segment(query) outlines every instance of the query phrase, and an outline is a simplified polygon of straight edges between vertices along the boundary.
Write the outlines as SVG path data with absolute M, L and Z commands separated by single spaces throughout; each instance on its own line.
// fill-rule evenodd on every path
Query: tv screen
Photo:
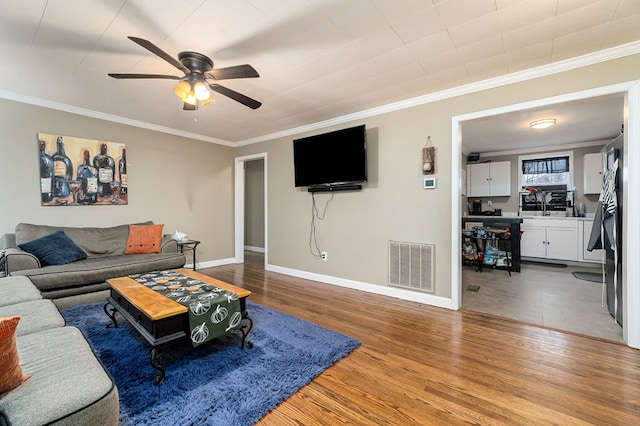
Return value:
M 295 186 L 321 186 L 359 183 L 367 181 L 365 124 L 353 127 L 331 132 L 299 139 L 293 141 L 294 164 Z

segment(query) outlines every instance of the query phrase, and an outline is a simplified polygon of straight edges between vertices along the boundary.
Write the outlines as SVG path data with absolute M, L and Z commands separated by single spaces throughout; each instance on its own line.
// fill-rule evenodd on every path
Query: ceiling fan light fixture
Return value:
M 208 98 L 202 101 L 201 100 L 201 105 L 207 105 L 213 102 L 214 102 L 214 98 L 211 96 L 208 97 Z
M 204 101 L 210 98 L 211 96 L 206 86 L 203 82 L 198 81 L 194 84 L 193 89 L 196 99 L 200 101 Z
M 189 94 L 192 90 L 191 85 L 188 81 L 184 80 L 181 80 L 174 88 L 174 92 L 181 100 L 186 101 L 187 98 Z
M 531 128 L 538 129 L 542 129 L 550 127 L 556 124 L 557 120 L 554 118 L 549 118 L 545 119 L 542 119 L 533 121 L 529 123 L 529 127 Z
M 191 105 L 197 105 L 198 101 L 198 100 L 195 95 L 194 91 L 190 91 L 183 101 Z

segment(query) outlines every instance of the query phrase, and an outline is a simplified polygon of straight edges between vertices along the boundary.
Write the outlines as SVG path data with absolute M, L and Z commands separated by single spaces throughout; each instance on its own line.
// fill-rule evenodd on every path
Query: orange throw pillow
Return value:
M 19 363 L 19 357 L 16 342 L 16 329 L 20 319 L 18 316 L 0 318 L 0 394 L 10 391 L 21 384 L 31 376 L 24 375 Z
M 129 234 L 127 243 L 124 254 L 135 254 L 160 253 L 163 228 L 164 224 L 160 224 L 156 225 L 129 225 Z

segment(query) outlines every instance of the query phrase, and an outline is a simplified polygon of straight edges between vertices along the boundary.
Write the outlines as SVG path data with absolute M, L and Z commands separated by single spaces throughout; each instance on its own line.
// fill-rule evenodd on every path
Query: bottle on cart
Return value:
M 77 177 L 81 182 L 80 191 L 78 195 L 78 201 L 82 204 L 94 204 L 97 202 L 98 190 L 98 170 L 90 162 L 90 154 L 88 150 L 84 150 L 83 157 L 83 163 L 78 166 L 77 173 Z
M 122 156 L 119 161 L 119 169 L 120 191 L 120 195 L 127 195 L 128 193 L 127 171 L 126 158 L 126 149 L 122 148 Z
M 57 150 L 52 157 L 54 165 L 54 176 L 53 197 L 64 198 L 70 194 L 69 181 L 72 179 L 73 165 L 70 159 L 65 152 L 63 138 L 62 136 L 58 136 L 56 142 L 57 146 Z
M 112 195 L 111 183 L 115 177 L 115 161 L 107 152 L 107 144 L 103 142 L 100 146 L 100 153 L 95 156 L 93 160 L 93 165 L 98 169 L 98 197 L 107 197 Z
M 41 200 L 43 202 L 50 202 L 53 198 L 53 188 L 54 166 L 53 158 L 46 153 L 46 144 L 44 140 L 39 140 L 40 172 Z

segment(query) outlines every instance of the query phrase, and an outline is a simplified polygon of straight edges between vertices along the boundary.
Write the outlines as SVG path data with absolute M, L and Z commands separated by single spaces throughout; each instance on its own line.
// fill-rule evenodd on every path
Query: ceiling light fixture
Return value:
M 542 129 L 550 127 L 556 124 L 556 119 L 554 118 L 550 118 L 546 119 L 542 119 L 533 121 L 529 123 L 529 127 L 531 128 L 538 129 Z
M 209 91 L 204 83 L 198 81 L 194 84 L 193 88 L 195 95 L 196 99 L 200 100 L 198 101 L 203 101 L 207 100 L 211 96 Z
M 195 106 L 209 104 L 213 102 L 213 98 L 206 86 L 202 81 L 196 81 L 194 84 L 187 80 L 181 80 L 174 88 L 174 92 L 184 103 Z

